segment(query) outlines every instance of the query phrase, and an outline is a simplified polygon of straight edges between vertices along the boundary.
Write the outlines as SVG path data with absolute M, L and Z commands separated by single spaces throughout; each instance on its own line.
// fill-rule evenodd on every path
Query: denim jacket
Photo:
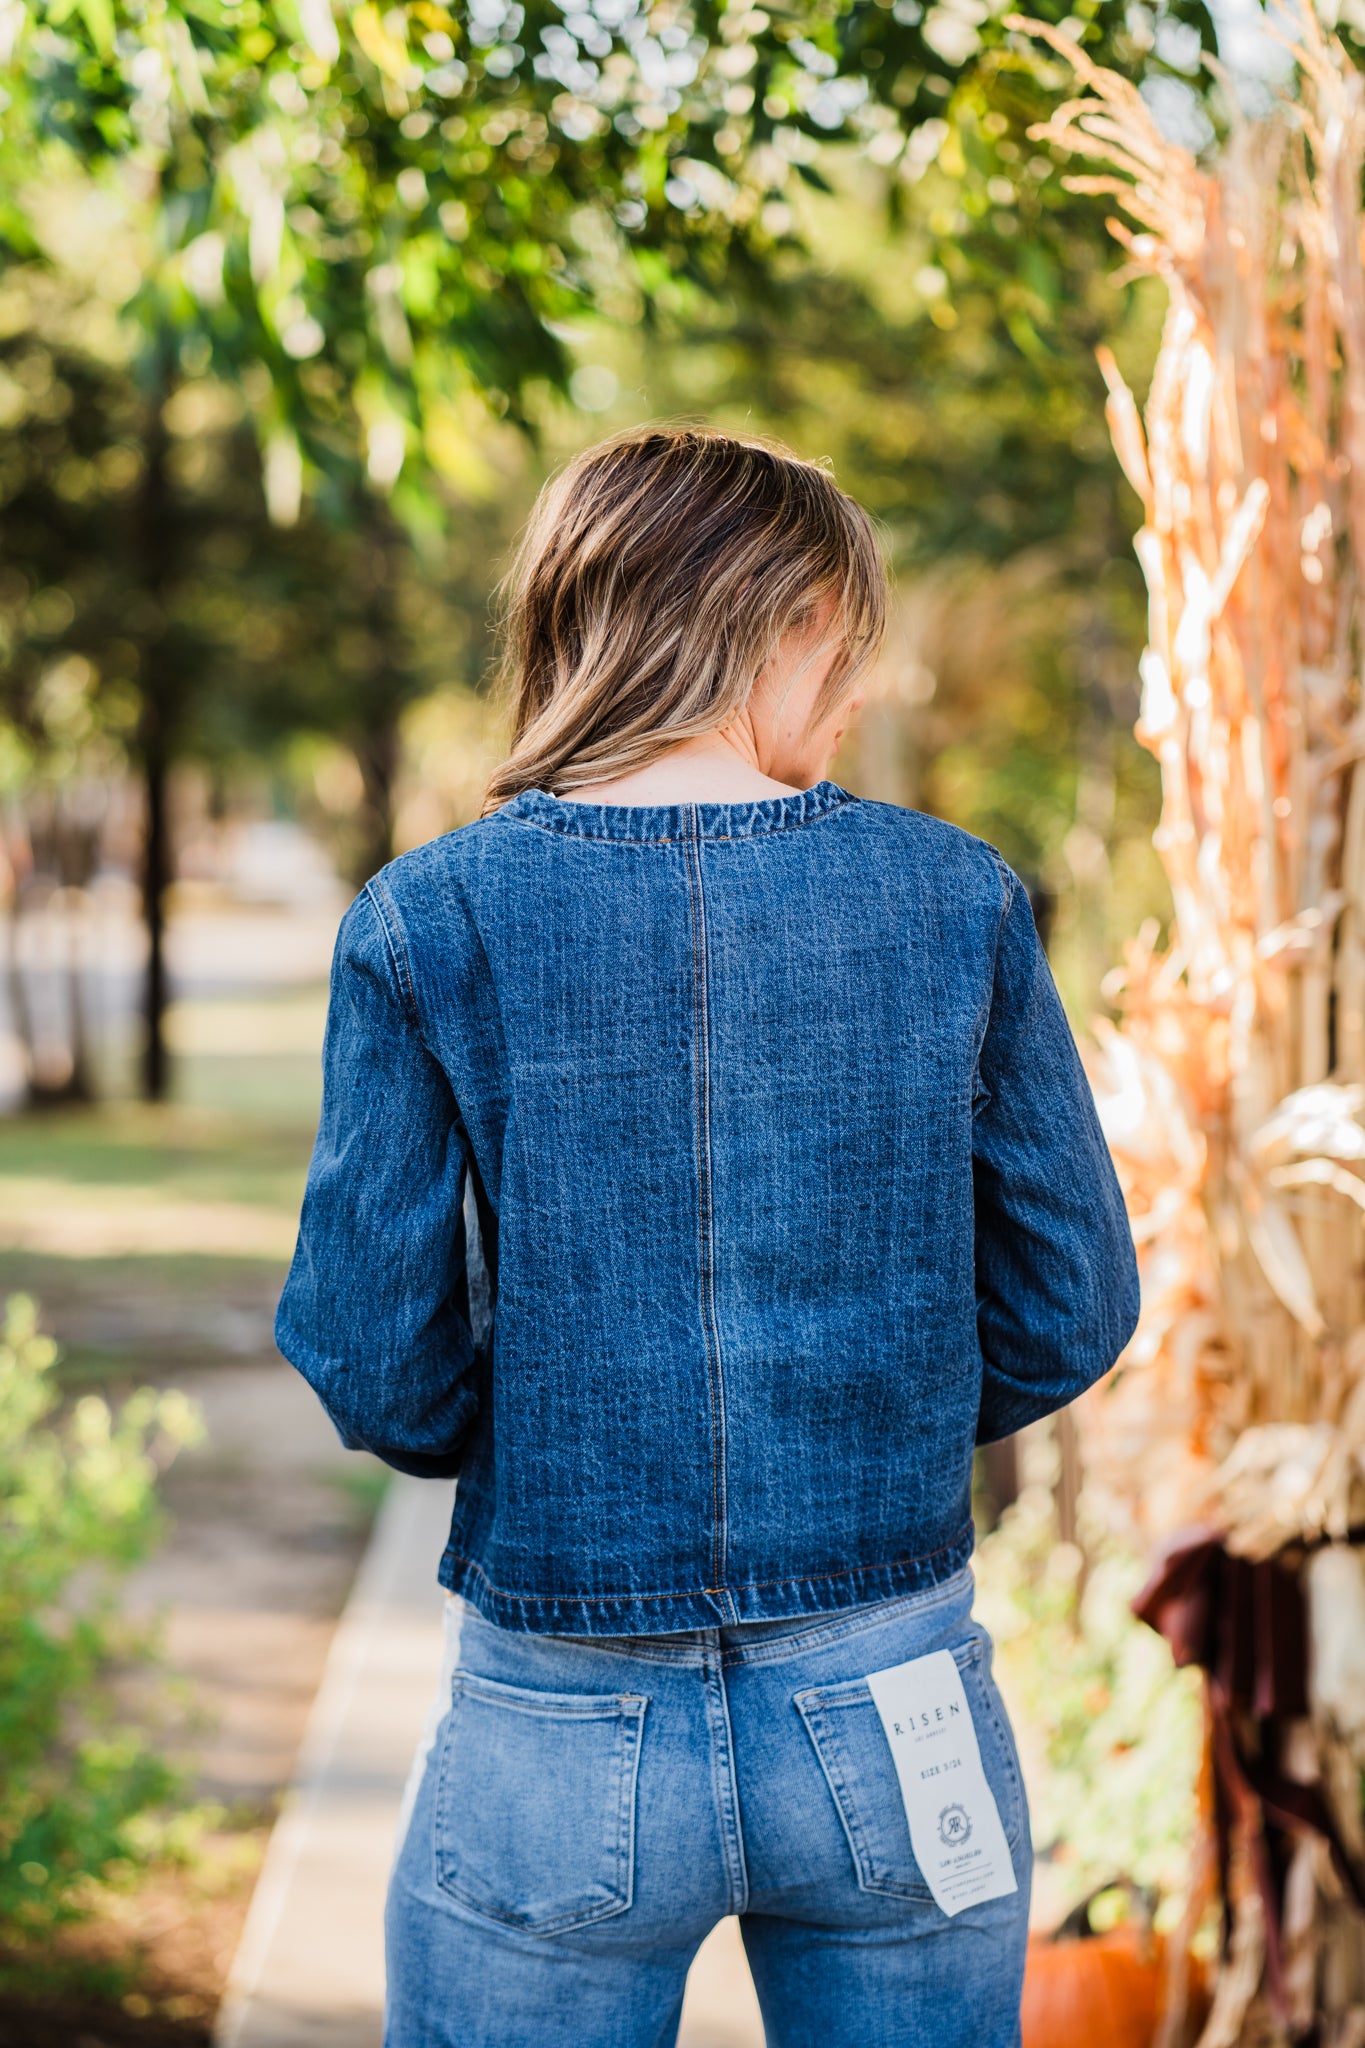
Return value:
M 532 792 L 390 864 L 349 908 L 337 942 L 324 1055 L 325 1099 L 277 1341 L 319 1393 L 344 1440 L 409 1473 L 459 1476 L 441 1579 L 497 1624 L 539 1633 L 652 1633 L 819 1613 L 935 1585 L 970 1556 L 972 1450 L 1062 1406 L 1110 1368 L 1135 1326 L 1138 1278 L 1124 1207 L 1083 1072 L 1019 882 L 994 851 L 957 828 L 823 784 L 797 795 L 748 804 L 601 808 Z

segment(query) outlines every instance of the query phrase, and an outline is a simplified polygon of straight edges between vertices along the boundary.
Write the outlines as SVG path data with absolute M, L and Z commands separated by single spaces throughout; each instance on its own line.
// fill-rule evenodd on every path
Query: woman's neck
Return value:
M 738 803 L 767 800 L 797 793 L 796 786 L 768 775 L 759 767 L 752 734 L 743 718 L 719 732 L 684 741 L 645 766 L 616 777 L 563 791 L 566 801 L 629 805 L 667 805 L 687 803 Z

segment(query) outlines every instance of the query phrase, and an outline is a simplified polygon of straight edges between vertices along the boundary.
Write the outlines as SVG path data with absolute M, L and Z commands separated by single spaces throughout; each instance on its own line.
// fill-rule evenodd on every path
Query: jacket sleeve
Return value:
M 347 1448 L 369 1449 L 398 1470 L 424 1477 L 453 1475 L 473 1414 L 475 1348 L 470 1326 L 462 1204 L 466 1167 L 461 1120 L 447 1077 L 420 1037 L 395 912 L 384 915 L 373 887 L 365 889 L 343 919 L 334 956 L 323 1057 L 324 1087 L 320 1124 L 307 1181 L 298 1241 L 276 1320 L 277 1346 L 317 1391 Z
M 1026 891 L 1005 868 L 1006 901 L 998 938 L 991 1004 L 978 1063 L 973 1146 L 977 1323 L 984 1370 L 976 1440 L 987 1444 L 1065 1405 L 1111 1368 L 1136 1327 L 1139 1303 L 1136 1260 L 1121 1193 L 1078 1053 L 1034 925 Z

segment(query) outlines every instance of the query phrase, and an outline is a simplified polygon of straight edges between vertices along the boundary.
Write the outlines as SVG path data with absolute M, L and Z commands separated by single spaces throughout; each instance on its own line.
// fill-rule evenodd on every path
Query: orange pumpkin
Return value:
M 1023 2048 L 1150 2048 L 1156 2029 L 1161 1985 L 1162 1951 L 1160 1942 L 1133 1925 L 1122 1925 L 1106 1933 L 1077 1939 L 1030 1940 L 1022 2008 Z

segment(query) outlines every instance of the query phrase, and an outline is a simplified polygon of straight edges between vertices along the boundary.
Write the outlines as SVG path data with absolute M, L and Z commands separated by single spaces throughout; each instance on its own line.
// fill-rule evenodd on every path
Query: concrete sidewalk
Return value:
M 441 1669 L 441 1596 L 433 1571 L 449 1531 L 450 1487 L 398 1477 L 390 1486 L 347 1608 L 338 1626 L 285 1807 L 274 1830 L 232 1970 L 215 2037 L 215 2048 L 381 2048 L 383 1994 L 382 1906 L 403 1789 Z M 726 1921 L 703 1946 L 690 1977 L 678 2048 L 762 2048 L 763 2032 L 735 1921 Z

